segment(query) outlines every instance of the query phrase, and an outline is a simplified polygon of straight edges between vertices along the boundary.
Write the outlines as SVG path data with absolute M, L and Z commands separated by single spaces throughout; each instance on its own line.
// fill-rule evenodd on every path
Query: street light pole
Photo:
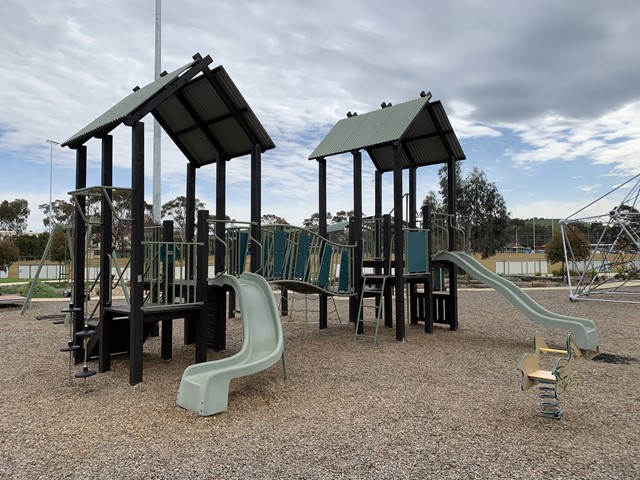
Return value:
M 53 230 L 52 213 L 52 185 L 53 163 L 53 145 L 60 145 L 60 143 L 53 140 L 46 139 L 46 142 L 50 144 L 50 164 L 49 187 L 49 232 L 51 235 Z
M 536 240 L 535 223 L 536 217 L 533 217 L 533 253 L 537 252 L 536 251 Z

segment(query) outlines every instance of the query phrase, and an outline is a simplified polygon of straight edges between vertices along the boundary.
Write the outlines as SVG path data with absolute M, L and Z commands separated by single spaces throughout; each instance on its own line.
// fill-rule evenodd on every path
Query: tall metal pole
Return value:
M 50 144 L 50 164 L 49 187 L 49 233 L 51 234 L 53 230 L 52 203 L 52 185 L 53 163 L 53 145 L 60 145 L 60 143 L 53 140 L 46 139 L 46 142 Z
M 154 121 L 153 159 L 153 199 L 152 214 L 154 223 L 159 224 L 161 220 L 161 130 L 158 122 Z M 155 9 L 155 64 L 154 79 L 159 79 L 161 70 L 161 0 L 156 0 Z

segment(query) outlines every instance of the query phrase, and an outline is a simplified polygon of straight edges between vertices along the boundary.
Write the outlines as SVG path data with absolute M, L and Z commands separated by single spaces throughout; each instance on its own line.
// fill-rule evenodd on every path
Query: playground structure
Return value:
M 571 300 L 592 300 L 627 303 L 640 303 L 640 210 L 640 175 L 636 175 L 560 222 L 562 231 L 565 256 L 568 271 L 576 273 L 568 276 Z M 592 250 L 587 260 L 578 260 L 574 247 L 576 240 L 587 238 Z
M 376 339 L 380 323 L 395 330 L 397 341 L 406 336 L 405 303 L 410 324 L 424 323 L 425 332 L 432 332 L 436 323 L 457 330 L 457 266 L 473 270 L 478 262 L 459 253 L 462 237 L 456 226 L 455 175 L 448 175 L 448 212 L 436 216 L 423 206 L 419 225 L 416 179 L 418 167 L 445 165 L 450 172 L 465 156 L 440 101 L 431 101 L 431 94 L 421 92 L 419 99 L 359 115 L 350 113 L 337 123 L 309 156 L 319 166 L 319 227 L 317 232 L 288 225 L 261 225 L 261 155 L 275 145 L 223 67 L 208 68 L 213 59 L 195 54 L 192 62 L 140 88 L 61 144 L 76 150 L 76 187 L 71 193 L 76 207 L 73 234 L 73 302 L 76 308 L 84 296 L 87 231 L 99 224 L 100 263 L 98 307 L 86 317 L 84 309 L 73 310 L 72 334 L 74 362 L 84 362 L 87 354 L 98 357 L 98 372 L 109 371 L 114 353 L 129 352 L 129 383 L 136 384 L 143 380 L 143 343 L 160 324 L 162 359 L 171 359 L 173 319 L 184 319 L 184 344 L 195 344 L 195 364 L 206 363 L 208 349 L 225 350 L 227 312 L 234 309 L 238 296 L 247 344 L 234 359 L 186 371 L 178 403 L 205 415 L 226 407 L 226 397 L 211 397 L 212 385 L 223 388 L 233 376 L 248 374 L 274 364 L 282 356 L 281 337 L 264 289 L 256 295 L 257 281 L 247 271 L 282 289 L 283 314 L 287 309 L 287 291 L 319 294 L 319 329 L 327 328 L 327 300 L 333 296 L 349 297 L 349 319 L 357 335 Z M 144 127 L 141 121 L 150 112 L 187 159 L 185 238 L 175 239 L 172 221 L 150 227 L 144 227 Z M 353 157 L 354 215 L 348 226 L 348 244 L 334 243 L 327 238 L 327 158 L 349 152 Z M 251 219 L 246 223 L 226 221 L 226 162 L 245 155 L 251 155 Z M 113 138 L 110 132 L 122 123 L 132 129 L 131 187 L 113 187 Z M 196 171 L 212 164 L 216 167 L 215 216 L 205 210 L 195 211 Z M 375 216 L 363 219 L 362 150 L 368 153 L 375 169 Z M 113 244 L 113 225 L 115 220 L 130 224 L 131 252 L 126 267 L 120 267 Z M 101 185 L 87 187 L 87 142 L 95 137 L 101 140 Z M 382 174 L 393 172 L 393 212 L 385 215 L 382 210 Z M 130 215 L 116 219 L 112 201 L 114 190 L 130 194 Z M 538 318 L 559 329 L 589 322 L 537 312 Z M 114 304 L 110 291 L 115 284 L 125 287 L 123 269 L 127 269 L 130 283 L 124 304 Z M 592 332 L 575 331 L 582 348 L 598 348 L 594 327 Z M 83 344 L 73 337 L 87 325 L 97 333 Z M 87 215 L 86 206 L 88 197 L 100 200 L 100 214 Z M 254 350 L 253 339 L 265 333 L 261 328 L 267 328 L 264 350 Z M 409 170 L 408 195 L 403 194 L 403 170 Z M 373 297 L 374 315 L 365 315 L 369 304 L 365 299 Z M 263 304 L 262 315 L 246 303 Z M 364 329 L 372 322 L 373 334 Z M 521 307 L 527 302 L 518 296 Z M 481 279 L 494 281 L 485 274 Z
M 573 369 L 575 358 L 581 355 L 580 349 L 576 346 L 572 335 L 567 335 L 566 349 L 550 349 L 538 331 L 534 335 L 534 353 L 524 353 L 519 362 L 517 367 L 521 375 L 521 390 L 526 391 L 535 385 L 539 386 L 539 393 L 541 401 L 541 407 L 540 414 L 548 418 L 559 419 L 564 415 L 558 396 L 571 389 L 577 384 L 573 374 Z M 547 354 L 556 355 L 550 370 L 543 370 L 540 366 L 541 354 Z

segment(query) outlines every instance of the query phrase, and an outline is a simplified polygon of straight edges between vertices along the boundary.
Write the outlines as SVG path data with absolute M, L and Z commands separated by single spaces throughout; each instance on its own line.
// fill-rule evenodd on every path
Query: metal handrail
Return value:
M 156 309 L 177 304 L 183 305 L 199 305 L 203 303 L 196 300 L 197 272 L 190 272 L 195 274 L 194 278 L 190 278 L 189 265 L 193 265 L 197 260 L 197 247 L 203 243 L 192 242 L 142 241 L 144 248 L 156 252 L 152 257 L 155 263 L 148 271 L 157 272 L 157 277 L 149 279 L 149 291 L 143 306 L 144 310 Z
M 456 226 L 451 225 L 452 215 L 443 213 L 432 213 L 433 245 L 433 249 L 434 253 L 449 250 L 449 228 L 453 228 L 457 233 L 456 237 L 457 243 L 456 250 L 464 250 L 466 244 L 464 231 Z

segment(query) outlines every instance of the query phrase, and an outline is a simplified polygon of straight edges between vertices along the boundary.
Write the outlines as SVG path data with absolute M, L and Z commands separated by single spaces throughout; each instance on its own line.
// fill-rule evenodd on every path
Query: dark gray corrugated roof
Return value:
M 263 152 L 276 146 L 224 68 L 220 66 L 210 70 L 207 65 L 212 62 L 209 56 L 203 58 L 196 54 L 194 61 L 162 77 L 131 94 L 63 143 L 75 149 L 93 137 L 105 135 L 122 123 L 131 124 L 151 112 L 169 136 L 190 161 L 198 166 L 214 163 L 219 159 L 227 160 L 248 154 L 257 144 Z
M 367 113 L 343 119 L 338 122 L 310 155 L 309 159 L 315 159 L 362 149 L 366 149 L 375 164 L 377 169 L 384 172 L 393 170 L 393 143 L 403 141 L 403 168 L 444 163 L 451 157 L 459 161 L 466 158 L 440 101 L 430 102 L 430 95 L 418 99 Z
M 172 96 L 159 105 L 154 112 L 155 116 L 179 148 L 197 165 L 213 164 L 218 158 L 229 159 L 249 154 L 255 145 L 260 145 L 263 151 L 274 148 L 274 143 L 224 68 L 220 66 L 193 79 Z

